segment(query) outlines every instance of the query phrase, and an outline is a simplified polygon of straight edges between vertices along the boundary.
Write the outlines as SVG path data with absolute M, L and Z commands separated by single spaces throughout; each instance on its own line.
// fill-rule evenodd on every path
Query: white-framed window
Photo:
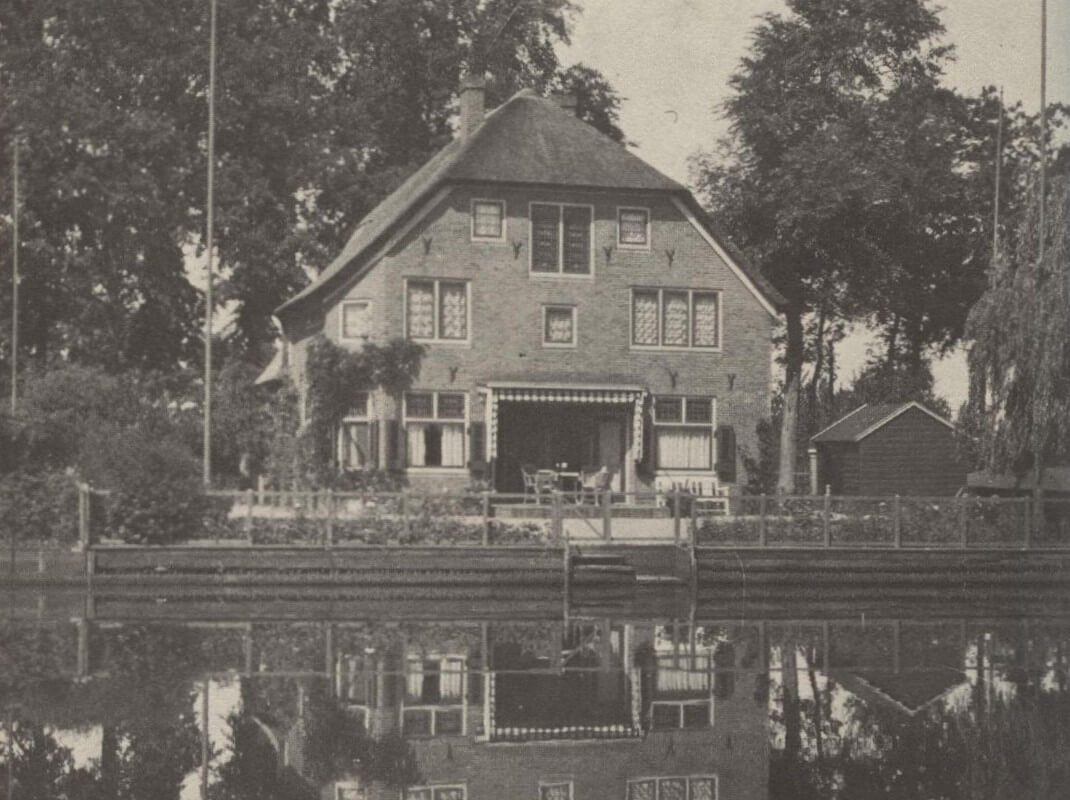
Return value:
M 406 283 L 405 308 L 407 337 L 414 340 L 449 342 L 467 342 L 469 338 L 470 320 L 469 282 L 461 280 L 431 279 L 408 279 Z
M 407 788 L 401 796 L 402 800 L 466 800 L 467 794 L 466 784 L 453 784 L 447 785 L 412 786 Z
M 539 796 L 538 800 L 573 800 L 573 781 L 557 781 L 553 782 L 545 781 L 539 781 Z
M 632 293 L 632 346 L 640 348 L 693 349 L 717 350 L 720 346 L 721 329 L 720 292 L 707 290 L 664 288 L 635 288 Z
M 370 335 L 370 316 L 371 302 L 366 300 L 348 300 L 342 302 L 340 318 L 340 337 L 344 340 L 366 340 Z
M 715 417 L 715 401 L 707 397 L 657 396 L 653 399 L 653 415 L 657 468 L 668 470 L 695 470 L 710 471 L 713 467 L 713 448 Z
M 626 800 L 718 800 L 718 779 L 716 775 L 696 775 L 692 776 L 655 777 L 635 779 L 627 781 L 627 791 Z
M 530 229 L 529 266 L 531 274 L 547 275 L 590 276 L 593 272 L 593 206 L 534 202 L 529 205 L 530 219 Z
M 638 207 L 617 207 L 617 247 L 622 249 L 650 250 L 650 209 Z
M 472 200 L 471 207 L 471 237 L 472 241 L 506 242 L 506 210 L 505 202 L 500 200 L 484 199 L 477 198 Z
M 467 705 L 466 680 L 468 675 L 465 656 L 458 654 L 439 655 L 434 653 L 425 655 L 412 654 L 407 657 L 405 673 L 405 693 L 401 706 L 402 734 L 409 737 L 429 737 L 447 735 L 462 735 L 466 734 L 465 713 Z
M 465 436 L 467 417 L 467 396 L 463 393 L 426 391 L 406 393 L 404 399 L 404 419 L 406 450 L 406 462 L 409 467 L 464 467 L 466 463 L 465 450 Z
M 689 730 L 710 728 L 714 724 L 712 699 L 706 698 L 681 700 L 656 700 L 651 703 L 651 728 L 656 731 L 665 730 Z
M 368 800 L 368 794 L 367 789 L 357 782 L 335 783 L 334 800 Z
M 370 401 L 368 393 L 361 392 L 355 396 L 339 427 L 338 462 L 343 469 L 351 470 L 371 469 L 377 462 L 377 455 L 373 421 L 370 417 Z
M 543 346 L 550 347 L 575 348 L 577 342 L 576 319 L 576 306 L 558 305 L 545 305 L 543 309 Z

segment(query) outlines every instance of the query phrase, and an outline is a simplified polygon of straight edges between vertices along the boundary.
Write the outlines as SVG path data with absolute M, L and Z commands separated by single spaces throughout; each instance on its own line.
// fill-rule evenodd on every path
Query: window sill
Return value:
M 475 244 L 481 244 L 504 245 L 509 243 L 507 237 L 504 236 L 500 238 L 485 238 L 472 236 L 470 239 L 470 243 Z
M 577 346 L 576 343 L 564 344 L 543 342 L 542 347 L 546 349 L 565 350 L 575 350 Z
M 594 275 L 593 271 L 588 273 L 541 272 L 529 269 L 529 277 L 534 278 L 542 278 L 554 280 L 594 280 Z
M 618 243 L 615 248 L 620 251 L 639 252 L 651 252 L 652 248 L 649 244 L 645 245 L 626 244 Z
M 629 347 L 630 350 L 642 352 L 673 352 L 686 353 L 690 352 L 699 353 L 720 353 L 724 351 L 720 346 L 714 347 L 692 346 L 643 345 L 636 344 L 632 343 Z
M 466 466 L 447 467 L 439 466 L 409 466 L 404 469 L 404 472 L 425 475 L 443 474 L 448 475 L 467 474 L 469 470 Z
M 464 348 L 471 347 L 472 339 L 426 339 L 409 337 L 408 341 L 423 345 L 436 346 L 443 345 L 449 347 L 453 347 Z

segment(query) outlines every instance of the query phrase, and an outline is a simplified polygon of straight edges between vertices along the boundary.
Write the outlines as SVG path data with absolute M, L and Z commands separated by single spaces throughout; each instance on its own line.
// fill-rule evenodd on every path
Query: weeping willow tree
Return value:
M 1070 178 L 1063 177 L 1053 183 L 1049 197 L 1044 248 L 1040 248 L 1039 209 L 1035 206 L 1025 211 L 1013 253 L 1000 253 L 994 262 L 991 285 L 970 313 L 967 332 L 973 343 L 969 356 L 971 383 L 970 411 L 978 434 L 979 456 L 988 470 L 1022 473 L 1036 466 L 1040 468 L 1070 462 Z

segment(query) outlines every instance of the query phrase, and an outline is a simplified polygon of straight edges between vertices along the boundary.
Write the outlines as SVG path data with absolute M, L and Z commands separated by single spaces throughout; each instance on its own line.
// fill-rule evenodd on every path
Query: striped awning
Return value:
M 498 385 L 488 384 L 489 397 L 486 406 L 486 458 L 490 460 L 498 457 L 498 438 L 499 404 L 513 402 L 546 402 L 632 405 L 632 438 L 636 460 L 642 460 L 643 424 L 643 412 L 646 393 L 645 388 L 632 386 L 623 387 L 575 386 Z

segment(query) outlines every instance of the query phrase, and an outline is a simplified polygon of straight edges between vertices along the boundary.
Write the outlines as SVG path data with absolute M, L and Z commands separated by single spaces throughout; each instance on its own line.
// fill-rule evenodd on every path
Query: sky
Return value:
M 570 44 L 558 53 L 565 64 L 581 61 L 601 71 L 624 98 L 620 120 L 627 137 L 637 143 L 635 153 L 669 176 L 688 184 L 688 157 L 697 151 L 711 150 L 728 128 L 718 109 L 728 95 L 728 79 L 748 47 L 749 35 L 763 13 L 785 11 L 784 0 L 576 0 L 583 10 L 576 18 Z M 941 18 L 947 30 L 944 42 L 955 45 L 957 58 L 947 71 L 947 82 L 964 93 L 975 94 L 984 85 L 1003 85 L 1008 105 L 1020 99 L 1027 111 L 1036 112 L 1040 103 L 1040 0 L 943 0 Z M 1070 102 L 1070 2 L 1048 2 L 1047 102 Z M 956 409 L 966 397 L 965 354 L 959 352 L 933 365 L 937 389 Z M 870 337 L 861 330 L 844 342 L 836 356 L 846 378 L 862 365 Z

